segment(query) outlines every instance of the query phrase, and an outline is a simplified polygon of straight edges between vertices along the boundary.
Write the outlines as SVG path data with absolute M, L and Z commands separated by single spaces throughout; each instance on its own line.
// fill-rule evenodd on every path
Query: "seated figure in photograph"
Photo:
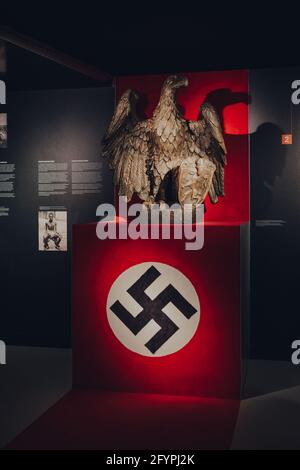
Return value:
M 48 218 L 48 219 L 45 224 L 45 233 L 43 239 L 44 247 L 45 251 L 49 249 L 49 241 L 53 240 L 56 249 L 60 251 L 60 245 L 62 238 L 62 237 L 57 231 L 57 224 L 54 218 L 54 217 L 53 213 L 49 213 Z

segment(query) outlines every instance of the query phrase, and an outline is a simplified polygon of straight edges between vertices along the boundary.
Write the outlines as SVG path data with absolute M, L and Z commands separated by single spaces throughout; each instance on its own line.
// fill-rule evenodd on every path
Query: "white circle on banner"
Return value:
M 156 262 L 145 262 L 131 267 L 121 273 L 111 286 L 107 300 L 107 311 L 108 321 L 112 330 L 117 338 L 125 347 L 134 352 L 148 357 L 160 357 L 175 353 L 188 344 L 196 332 L 200 319 L 200 305 L 198 296 L 194 287 L 190 280 L 177 269 L 169 265 Z

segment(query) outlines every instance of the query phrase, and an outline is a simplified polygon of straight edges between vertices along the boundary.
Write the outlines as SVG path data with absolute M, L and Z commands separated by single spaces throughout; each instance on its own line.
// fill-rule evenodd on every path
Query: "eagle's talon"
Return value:
M 165 201 L 164 200 L 160 200 L 159 203 L 160 208 L 161 210 L 166 209 L 167 205 Z
M 147 208 L 151 208 L 151 206 L 155 204 L 154 198 L 152 197 L 150 197 L 149 200 L 143 201 L 143 205 Z

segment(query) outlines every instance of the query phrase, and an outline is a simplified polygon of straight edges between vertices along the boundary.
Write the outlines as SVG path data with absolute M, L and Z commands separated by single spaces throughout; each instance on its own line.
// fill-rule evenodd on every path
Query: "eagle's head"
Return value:
M 188 86 L 188 81 L 187 77 L 182 76 L 178 75 L 170 75 L 165 81 L 162 88 L 162 94 L 174 94 L 178 88 Z
M 130 99 L 134 102 L 135 102 L 139 99 L 139 95 L 138 94 L 135 90 L 131 90 Z
M 131 89 L 127 89 L 123 94 L 121 98 L 121 99 L 125 104 L 126 102 L 128 103 L 132 106 L 136 106 L 135 105 L 139 97 L 137 93 L 133 90 Z

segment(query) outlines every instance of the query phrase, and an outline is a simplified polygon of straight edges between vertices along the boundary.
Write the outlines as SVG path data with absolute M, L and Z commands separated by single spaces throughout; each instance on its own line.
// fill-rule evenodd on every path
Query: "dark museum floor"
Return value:
M 262 361 L 249 361 L 244 393 L 231 445 L 231 449 L 300 449 L 299 427 L 300 415 L 300 374 L 296 367 L 284 362 Z M 71 350 L 39 348 L 7 347 L 7 365 L 0 369 L 0 448 L 4 447 L 68 392 L 71 388 Z M 184 436 L 186 427 L 191 427 L 191 432 L 195 434 L 196 423 L 193 417 L 197 409 L 201 414 L 204 408 L 208 410 L 207 419 L 212 421 L 213 427 L 218 428 L 221 420 L 223 428 L 230 429 L 237 410 L 236 405 L 228 400 L 225 409 L 223 405 L 224 400 L 209 400 L 193 398 L 173 397 L 168 399 L 171 407 L 168 412 L 163 398 L 153 395 L 147 396 L 128 394 L 103 394 L 97 405 L 100 414 L 108 402 L 112 407 L 117 406 L 115 413 L 120 413 L 120 426 L 125 425 L 127 419 L 135 419 L 135 415 L 126 413 L 128 404 L 142 401 L 148 425 L 156 430 L 157 423 L 150 417 L 154 405 L 159 411 L 161 418 L 171 420 L 172 410 L 176 409 L 186 426 L 177 437 Z M 70 407 L 78 409 L 78 393 L 73 392 L 54 407 L 57 416 L 60 412 L 60 403 L 63 404 L 63 414 L 71 429 L 72 415 Z M 89 410 L 89 405 L 95 398 L 95 392 L 85 392 L 86 408 L 79 410 L 77 418 L 82 419 L 81 430 L 95 422 L 94 415 L 95 408 Z M 111 419 L 107 414 L 105 423 L 107 439 L 112 431 L 107 424 Z M 37 427 L 32 427 L 37 436 L 43 427 L 43 418 Z M 68 445 L 72 448 L 71 439 L 78 443 L 78 437 L 70 434 Z M 122 433 L 119 433 L 118 440 L 114 442 L 122 449 Z M 208 447 L 209 433 L 202 442 L 203 449 Z M 155 439 L 149 442 L 150 449 L 156 446 L 159 432 Z M 44 426 L 51 426 L 51 420 L 44 419 Z M 139 432 L 143 429 L 144 423 L 138 423 Z M 130 408 L 137 414 L 136 406 Z M 143 445 L 142 439 L 138 445 L 141 449 Z M 108 448 L 108 440 L 102 444 Z M 221 443 L 222 432 L 218 436 Z M 161 434 L 164 428 L 160 423 Z M 44 448 L 41 440 L 38 445 Z M 93 446 L 93 442 L 89 441 L 89 446 Z M 64 401 L 68 403 L 66 408 Z

